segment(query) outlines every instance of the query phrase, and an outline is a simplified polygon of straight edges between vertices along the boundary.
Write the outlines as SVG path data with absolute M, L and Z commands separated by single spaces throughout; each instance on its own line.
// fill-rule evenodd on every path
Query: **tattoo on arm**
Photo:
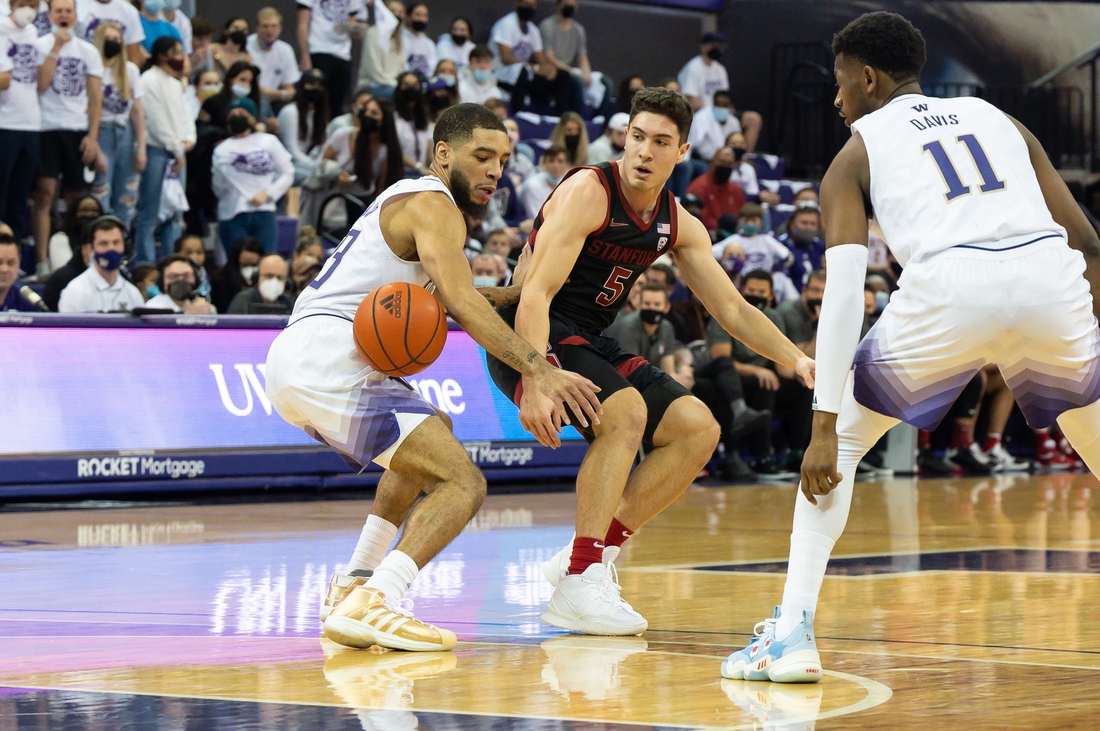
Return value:
M 532 349 L 527 356 L 527 363 L 532 363 L 538 358 L 538 354 Z
M 511 286 L 513 287 L 499 287 L 477 288 L 478 293 L 482 295 L 494 308 L 518 304 L 520 297 L 521 287 Z

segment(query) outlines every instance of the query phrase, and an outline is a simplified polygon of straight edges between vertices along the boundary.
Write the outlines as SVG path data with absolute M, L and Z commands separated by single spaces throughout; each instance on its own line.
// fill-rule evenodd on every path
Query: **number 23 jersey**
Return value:
M 593 166 L 575 168 L 567 174 L 566 179 L 581 170 L 592 170 L 597 174 L 608 195 L 608 208 L 602 227 L 589 235 L 568 276 L 568 280 L 555 295 L 549 309 L 551 317 L 571 324 L 580 330 L 600 332 L 612 323 L 638 277 L 658 258 L 675 244 L 677 231 L 677 209 L 673 194 L 666 189 L 661 192 L 656 210 L 647 224 L 622 199 L 618 163 L 613 161 Z M 544 220 L 541 210 L 535 221 L 531 237 L 532 247 L 554 247 L 555 242 L 538 234 Z M 559 210 L 556 215 L 569 215 L 569 211 Z
M 911 94 L 898 97 L 880 109 L 854 122 L 851 128 L 863 138 L 869 160 L 871 204 L 887 244 L 900 264 L 918 263 L 936 252 L 957 247 L 1004 251 L 1043 238 L 1065 237 L 1065 230 L 1055 222 L 1047 209 L 1024 138 L 1008 116 L 980 98 L 943 99 Z

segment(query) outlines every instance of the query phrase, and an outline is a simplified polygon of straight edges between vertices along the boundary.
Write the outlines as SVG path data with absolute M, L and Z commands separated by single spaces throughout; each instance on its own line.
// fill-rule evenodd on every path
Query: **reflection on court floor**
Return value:
M 562 493 L 492 497 L 465 533 L 420 574 L 409 593 L 418 616 L 454 629 L 461 641 L 454 652 L 425 654 L 350 650 L 321 639 L 317 614 L 329 575 L 347 559 L 370 503 L 355 501 L 0 512 L 0 729 L 353 729 L 411 731 L 422 727 L 589 731 L 594 723 L 612 727 L 777 729 L 1013 727 L 1092 728 L 1100 704 L 1091 699 L 1100 666 L 1100 633 L 1094 620 L 1100 593 L 1100 534 L 1091 475 L 870 483 L 858 485 L 850 522 L 824 584 L 816 626 L 827 673 L 817 686 L 789 686 L 722 680 L 717 667 L 781 598 L 794 486 L 695 488 L 628 542 L 620 560 L 623 595 L 648 618 L 651 629 L 640 638 L 598 638 L 561 634 L 537 618 L 552 591 L 539 566 L 570 538 L 574 496 Z

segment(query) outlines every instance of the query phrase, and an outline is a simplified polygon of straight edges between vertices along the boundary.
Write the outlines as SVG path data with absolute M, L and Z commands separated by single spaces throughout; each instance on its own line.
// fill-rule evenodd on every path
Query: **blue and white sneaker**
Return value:
M 775 626 L 781 611 L 780 606 L 775 606 L 774 618 L 758 623 L 754 629 L 754 638 L 745 649 L 731 654 L 722 664 L 721 672 L 724 678 L 739 680 L 768 681 L 787 683 L 809 683 L 818 682 L 822 675 L 821 663 L 813 628 L 813 612 L 804 611 L 802 620 L 784 640 L 778 640 L 775 636 Z

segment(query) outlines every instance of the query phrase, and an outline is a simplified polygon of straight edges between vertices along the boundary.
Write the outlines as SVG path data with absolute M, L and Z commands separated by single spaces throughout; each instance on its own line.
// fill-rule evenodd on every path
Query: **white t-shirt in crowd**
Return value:
M 128 46 L 142 41 L 146 38 L 138 10 L 128 0 L 110 0 L 105 3 L 95 0 L 79 0 L 77 4 L 78 34 L 87 41 L 91 41 L 99 24 L 108 20 L 118 23 L 122 28 L 124 44 Z
M 337 32 L 336 27 L 349 21 L 351 17 L 362 18 L 365 13 L 362 0 L 297 0 L 297 5 L 311 10 L 308 40 L 310 53 L 327 54 L 345 60 L 351 60 L 351 40 L 348 34 Z
M 109 285 L 93 264 L 71 281 L 61 292 L 58 308 L 59 313 L 87 313 L 129 311 L 145 305 L 145 301 L 137 287 L 132 284 L 119 274 L 114 283 Z
M 521 186 L 518 192 L 522 204 L 523 204 L 529 218 L 535 218 L 546 200 L 556 187 L 551 181 L 548 174 L 543 169 L 526 179 Z
M 74 36 L 58 50 L 55 73 L 49 87 L 40 94 L 43 130 L 75 130 L 84 131 L 88 129 L 88 99 L 87 76 L 102 78 L 104 70 L 100 54 L 92 44 Z M 36 45 L 42 64 L 53 50 L 55 36 L 51 34 L 37 39 Z
M 423 164 L 426 162 L 429 149 L 431 148 L 434 129 L 434 124 L 429 121 L 425 130 L 417 130 L 413 123 L 407 121 L 400 117 L 395 115 L 394 120 L 397 133 L 403 155 L 415 162 Z
M 730 180 L 740 185 L 745 193 L 747 197 L 755 197 L 760 195 L 760 188 L 755 167 L 752 163 L 743 159 L 740 163 L 735 165 L 732 171 Z
M 0 72 L 11 72 L 9 89 L 0 92 L 0 129 L 27 131 L 41 131 L 41 115 L 39 97 L 37 89 L 37 67 L 42 61 L 35 46 L 38 40 L 37 29 L 31 24 L 19 29 L 10 18 L 2 18 L 0 22 Z
M 240 213 L 260 211 L 275 211 L 277 202 L 286 192 L 293 181 L 294 171 L 291 156 L 276 136 L 265 133 L 252 133 L 242 138 L 232 137 L 225 140 L 215 147 L 212 164 L 213 180 L 213 189 L 218 198 L 218 221 L 230 220 Z M 249 200 L 262 191 L 268 191 L 268 201 L 258 207 L 251 205 Z
M 524 64 L 535 54 L 543 50 L 543 44 L 540 32 L 536 24 L 532 22 L 526 23 L 526 30 L 522 29 L 517 14 L 513 12 L 501 18 L 492 26 L 489 45 L 494 57 L 494 70 L 498 79 L 508 84 L 514 84 L 518 78 Z M 500 61 L 500 45 L 508 46 L 518 63 L 507 66 Z
M 694 96 L 699 98 L 704 106 L 711 106 L 713 102 L 713 94 L 717 91 L 729 88 L 728 74 L 724 66 L 718 61 L 712 61 L 708 64 L 701 56 L 696 56 L 686 63 L 679 73 L 677 78 L 684 96 Z
M 170 23 L 180 34 L 182 47 L 186 54 L 192 54 L 192 43 L 193 33 L 191 21 L 181 10 L 177 8 L 172 19 L 170 21 L 162 11 L 158 17 Z
M 452 38 L 448 32 L 439 37 L 436 44 L 437 62 L 448 59 L 454 62 L 459 73 L 468 65 L 469 57 L 470 52 L 476 47 L 472 41 L 468 40 L 461 46 L 456 46 Z
M 292 102 L 283 106 L 278 115 L 279 128 L 278 137 L 291 156 L 295 164 L 302 165 L 308 165 L 314 160 L 318 158 L 323 151 L 323 143 L 310 148 L 313 130 L 314 111 L 308 112 L 306 120 L 306 139 L 299 139 L 299 123 L 300 119 L 298 105 Z
M 161 309 L 170 310 L 177 313 L 182 313 L 182 310 L 167 293 L 162 293 L 153 297 L 142 306 L 149 309 Z
M 293 49 L 287 42 L 276 39 L 269 49 L 265 49 L 257 34 L 253 34 L 248 37 L 245 50 L 250 54 L 253 65 L 260 69 L 258 84 L 263 88 L 276 90 L 287 84 L 296 84 L 301 76 L 298 63 Z
M 102 124 L 110 123 L 126 127 L 130 122 L 130 114 L 134 100 L 141 98 L 144 94 L 139 67 L 131 62 L 126 61 L 126 69 L 131 95 L 129 100 L 124 99 L 115 85 L 114 71 L 104 69 L 103 84 Z
M 407 27 L 402 30 L 402 46 L 406 55 L 406 65 L 409 71 L 417 72 L 426 78 L 431 77 L 434 73 L 437 62 L 437 56 L 436 45 L 427 34 L 422 32 L 418 34 L 411 31 Z
M 713 105 L 699 110 L 694 114 L 688 140 L 692 145 L 691 149 L 695 157 L 702 160 L 710 161 L 716 151 L 725 146 L 725 141 L 730 134 L 741 131 L 740 122 L 731 110 L 725 123 L 719 123 L 715 117 Z
M 469 68 L 464 68 L 459 72 L 458 85 L 459 97 L 462 102 L 481 104 L 490 99 L 502 99 L 503 95 L 497 84 L 495 76 L 484 84 L 476 83 Z
M 49 6 L 46 0 L 40 0 L 39 9 L 33 23 L 37 30 L 39 37 L 51 32 L 52 28 L 48 15 Z M 6 17 L 10 16 L 10 0 L 0 0 L 0 16 Z

